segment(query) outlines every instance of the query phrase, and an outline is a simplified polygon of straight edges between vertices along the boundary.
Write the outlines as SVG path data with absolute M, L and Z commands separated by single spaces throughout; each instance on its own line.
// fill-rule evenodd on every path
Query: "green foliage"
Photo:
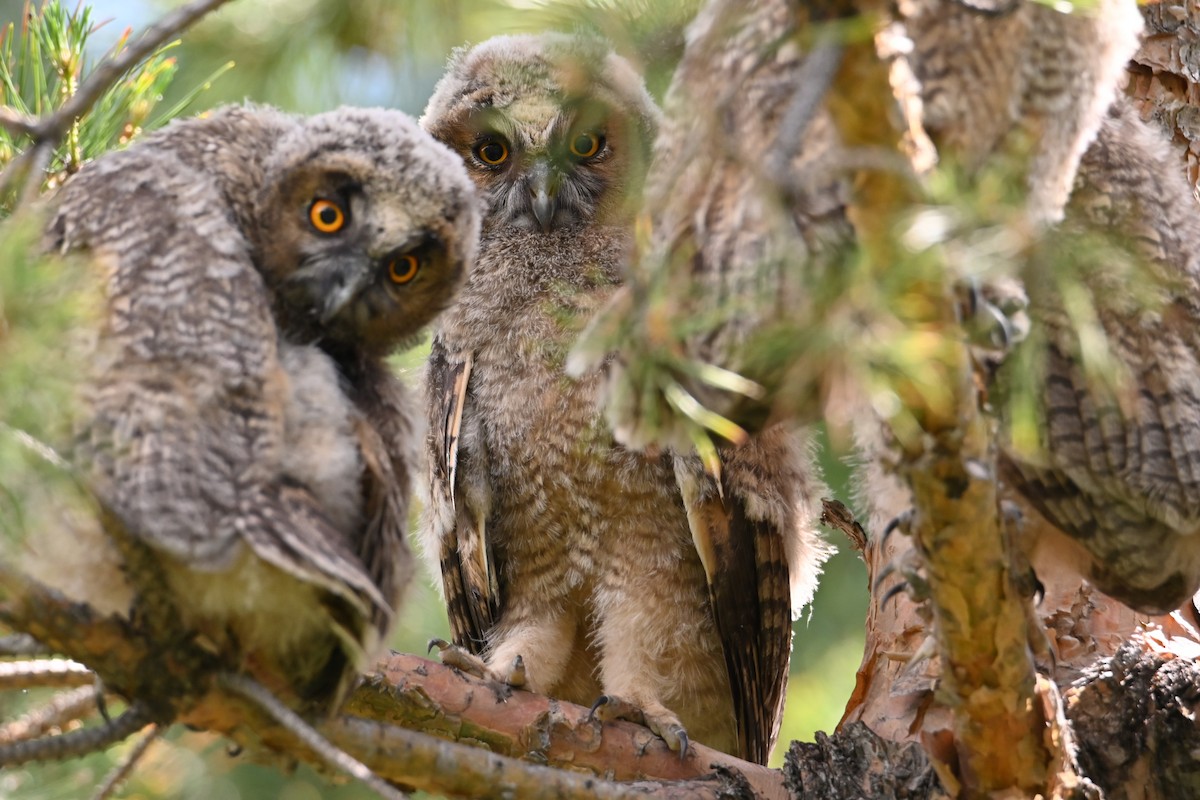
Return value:
M 0 33 L 0 84 L 4 106 L 33 118 L 51 114 L 74 96 L 94 68 L 87 56 L 88 43 L 95 30 L 92 8 L 82 5 L 70 12 L 58 1 L 45 3 L 36 10 L 26 4 L 20 27 L 12 21 Z M 178 42 L 162 47 L 107 90 L 83 117 L 73 121 L 55 150 L 48 169 L 51 184 L 78 170 L 86 161 L 130 141 L 144 130 L 152 129 L 179 115 L 227 64 L 207 80 L 185 92 L 172 107 L 154 114 L 176 71 L 176 60 L 167 54 Z M 33 143 L 28 135 L 16 135 L 0 128 L 0 168 Z M 116 56 L 127 47 L 131 34 L 127 29 L 105 57 Z
M 620 52 L 645 70 L 652 94 L 661 95 L 683 47 L 682 29 L 699 4 L 699 0 L 456 0 L 362 0 L 350 4 L 320 0 L 260 0 L 231 4 L 190 31 L 180 52 L 179 84 L 201 80 L 236 53 L 239 67 L 214 89 L 213 102 L 236 102 L 246 98 L 309 114 L 344 104 L 390 106 L 415 115 L 421 112 L 453 48 L 480 42 L 494 35 L 548 30 L 587 31 L 607 37 Z

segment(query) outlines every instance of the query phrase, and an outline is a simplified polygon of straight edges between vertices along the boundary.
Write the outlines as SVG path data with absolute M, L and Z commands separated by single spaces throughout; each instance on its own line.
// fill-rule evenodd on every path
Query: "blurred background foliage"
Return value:
M 651 90 L 661 99 L 683 47 L 683 28 L 701 3 L 697 0 L 422 0 L 236 0 L 201 22 L 143 72 L 145 96 L 155 101 L 137 120 L 137 126 L 154 127 L 165 111 L 189 101 L 188 114 L 222 103 L 247 100 L 310 113 L 343 104 L 392 106 L 419 115 L 453 48 L 500 34 L 554 29 L 599 32 L 644 70 Z M 829 564 L 812 608 L 797 624 L 786 715 L 775 764 L 791 739 L 812 740 L 815 730 L 833 730 L 851 691 L 862 652 L 867 593 L 865 568 L 843 539 L 827 533 L 841 551 Z M 358 786 L 334 786 L 303 768 L 292 773 L 229 756 L 222 739 L 177 728 L 152 747 L 118 797 L 172 800 L 275 798 L 303 800 L 371 797 Z M 0 315 L 0 412 L 8 423 L 17 407 L 42 411 L 20 424 L 31 425 L 65 400 L 34 401 L 35 371 L 70 333 L 61 310 L 60 282 L 48 275 L 29 286 L 30 270 L 15 269 L 7 253 L 0 253 L 0 313 L 7 295 L 9 312 Z M 66 764 L 0 771 L 0 798 L 60 800 L 88 797 L 100 779 L 130 744 Z M 136 33 L 177 3 L 161 0 L 96 0 L 91 7 L 87 61 L 93 63 L 126 37 L 131 26 Z M 411 592 L 391 645 L 400 651 L 421 652 L 431 636 L 448 636 L 447 619 L 428 575 Z M 848 502 L 852 499 L 844 456 L 825 447 L 823 463 L 833 495 Z M 0 446 L 0 492 L 36 492 L 36 486 L 8 479 L 19 472 Z M 0 27 L 21 29 L 25 4 L 19 0 L 0 0 Z M 0 693 L 0 720 L 12 719 L 38 698 Z M 132 131 L 114 123 L 83 159 L 123 141 Z M 399 358 L 398 367 L 414 382 L 425 354 L 422 347 Z M 29 304 L 28 327 L 13 315 L 16 300 Z M 20 536 L 8 525 L 2 533 L 14 549 Z M 68 156 L 61 153 L 54 168 L 64 168 Z M 23 472 L 36 480 L 47 471 Z

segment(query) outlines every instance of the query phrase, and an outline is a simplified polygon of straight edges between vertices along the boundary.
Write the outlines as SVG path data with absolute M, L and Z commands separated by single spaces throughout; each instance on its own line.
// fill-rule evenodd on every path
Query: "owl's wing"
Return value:
M 286 482 L 265 487 L 253 505 L 256 513 L 241 520 L 242 539 L 251 546 L 255 554 L 293 577 L 325 590 L 330 595 L 325 605 L 334 631 L 353 662 L 357 663 L 378 644 L 379 633 L 387 628 L 393 613 L 391 602 L 364 570 L 360 560 L 349 547 L 343 534 L 332 527 L 306 487 Z
M 255 555 L 291 576 L 326 591 L 323 600 L 335 630 L 353 652 L 361 648 L 364 620 L 390 608 L 345 541 L 304 486 L 279 478 L 279 454 L 283 432 L 281 405 L 288 381 L 280 363 L 270 299 L 251 258 L 249 244 L 229 214 L 229 204 L 211 178 L 164 153 L 144 150 L 118 152 L 85 168 L 61 189 L 45 234 L 45 248 L 60 252 L 83 251 L 106 291 L 105 324 L 84 397 L 87 413 L 76 450 L 85 478 L 118 529 L 112 535 L 166 555 L 197 573 L 222 572 L 235 564 L 245 543 Z
M 791 635 L 787 564 L 784 556 L 783 531 L 766 521 L 749 518 L 745 498 L 736 493 L 718 492 L 716 479 L 691 465 L 683 470 L 677 462 L 677 475 L 682 490 L 694 543 L 702 561 L 708 583 L 709 595 L 724 654 L 736 719 L 739 755 L 747 760 L 765 764 L 777 734 L 788 668 Z
M 773 425 L 738 447 L 723 450 L 720 478 L 707 473 L 697 457 L 675 457 L 675 472 L 682 493 L 694 544 L 704 567 L 713 612 L 723 650 L 732 695 L 740 758 L 765 765 L 778 734 L 782 714 L 790 657 L 793 615 L 811 600 L 824 561 L 834 552 L 816 530 L 819 497 L 826 491 L 807 434 Z
M 361 561 L 372 581 L 379 589 L 386 603 L 383 609 L 376 607 L 373 621 L 379 634 L 385 633 L 391 621 L 391 610 L 398 607 L 403 589 L 409 583 L 412 572 L 411 558 L 408 554 L 406 534 L 409 476 L 399 472 L 414 460 L 388 448 L 382 435 L 366 419 L 359 419 L 356 431 L 364 464 L 362 477 L 365 525 L 362 534 L 362 544 L 358 549 Z
M 1194 336 L 1182 336 L 1165 324 L 1150 325 L 1144 314 L 1140 319 L 1107 324 L 1110 346 L 1126 367 L 1135 388 L 1122 409 L 1118 400 L 1087 377 L 1079 362 L 1052 344 L 1046 351 L 1047 375 L 1041 396 L 1045 410 L 1044 451 L 1032 460 L 1011 452 L 1002 454 L 1003 477 L 1051 523 L 1080 542 L 1093 558 L 1087 576 L 1104 591 L 1134 608 L 1149 613 L 1167 613 L 1187 599 L 1200 577 L 1200 425 L 1200 412 L 1194 382 L 1200 368 Z
M 462 436 L 470 420 L 468 389 L 473 361 L 471 353 L 450 354 L 439 337 L 435 337 L 427 366 L 431 484 L 426 549 L 436 546 L 451 630 L 455 643 L 478 655 L 484 647 L 487 635 L 499 617 L 500 589 L 486 529 L 487 499 L 486 477 L 481 474 L 481 455 L 463 444 Z

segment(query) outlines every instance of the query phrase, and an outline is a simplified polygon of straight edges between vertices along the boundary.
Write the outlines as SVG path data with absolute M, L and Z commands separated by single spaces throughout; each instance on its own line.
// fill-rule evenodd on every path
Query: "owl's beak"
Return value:
M 531 209 L 534 217 L 543 232 L 550 232 L 553 228 L 554 217 L 557 209 L 557 203 L 552 183 L 551 166 L 545 161 L 538 161 L 531 167 L 528 185 L 531 197 Z
M 352 302 L 371 280 L 371 270 L 367 268 L 361 268 L 351 275 L 340 285 L 328 292 L 321 308 L 320 320 L 322 324 L 327 324 L 337 316 L 348 304 Z

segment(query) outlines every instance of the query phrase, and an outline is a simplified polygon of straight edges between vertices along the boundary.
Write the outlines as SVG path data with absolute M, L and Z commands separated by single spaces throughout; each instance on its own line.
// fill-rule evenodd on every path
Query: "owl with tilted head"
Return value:
M 487 677 L 591 707 L 601 719 L 623 718 L 645 724 L 682 754 L 692 739 L 764 763 L 777 733 L 790 645 L 790 611 L 808 602 L 828 550 L 814 531 L 814 506 L 822 485 L 805 438 L 779 428 L 724 452 L 720 471 L 705 468 L 693 453 L 639 453 L 615 444 L 599 406 L 602 377 L 598 369 L 575 380 L 565 374 L 565 357 L 583 324 L 619 287 L 659 113 L 633 66 L 597 40 L 550 34 L 496 38 L 455 54 L 420 123 L 461 157 L 486 206 L 478 262 L 457 301 L 438 322 L 426 375 L 430 472 L 421 536 L 426 557 L 440 573 L 455 643 L 437 641 L 445 661 Z
M 81 257 L 103 290 L 103 308 L 91 373 L 84 378 L 75 458 L 81 476 L 103 510 L 104 543 L 116 550 L 129 597 L 101 596 L 93 569 L 80 570 L 82 596 L 101 607 L 127 612 L 166 653 L 177 638 L 201 641 L 223 669 L 250 673 L 288 703 L 317 713 L 331 709 L 346 692 L 364 659 L 383 639 L 412 570 L 404 532 L 420 439 L 412 401 L 383 359 L 414 338 L 459 289 L 475 253 L 479 222 L 474 189 L 459 160 L 400 112 L 346 108 L 306 118 L 263 107 L 236 106 L 177 123 L 88 165 L 54 197 L 45 248 Z

